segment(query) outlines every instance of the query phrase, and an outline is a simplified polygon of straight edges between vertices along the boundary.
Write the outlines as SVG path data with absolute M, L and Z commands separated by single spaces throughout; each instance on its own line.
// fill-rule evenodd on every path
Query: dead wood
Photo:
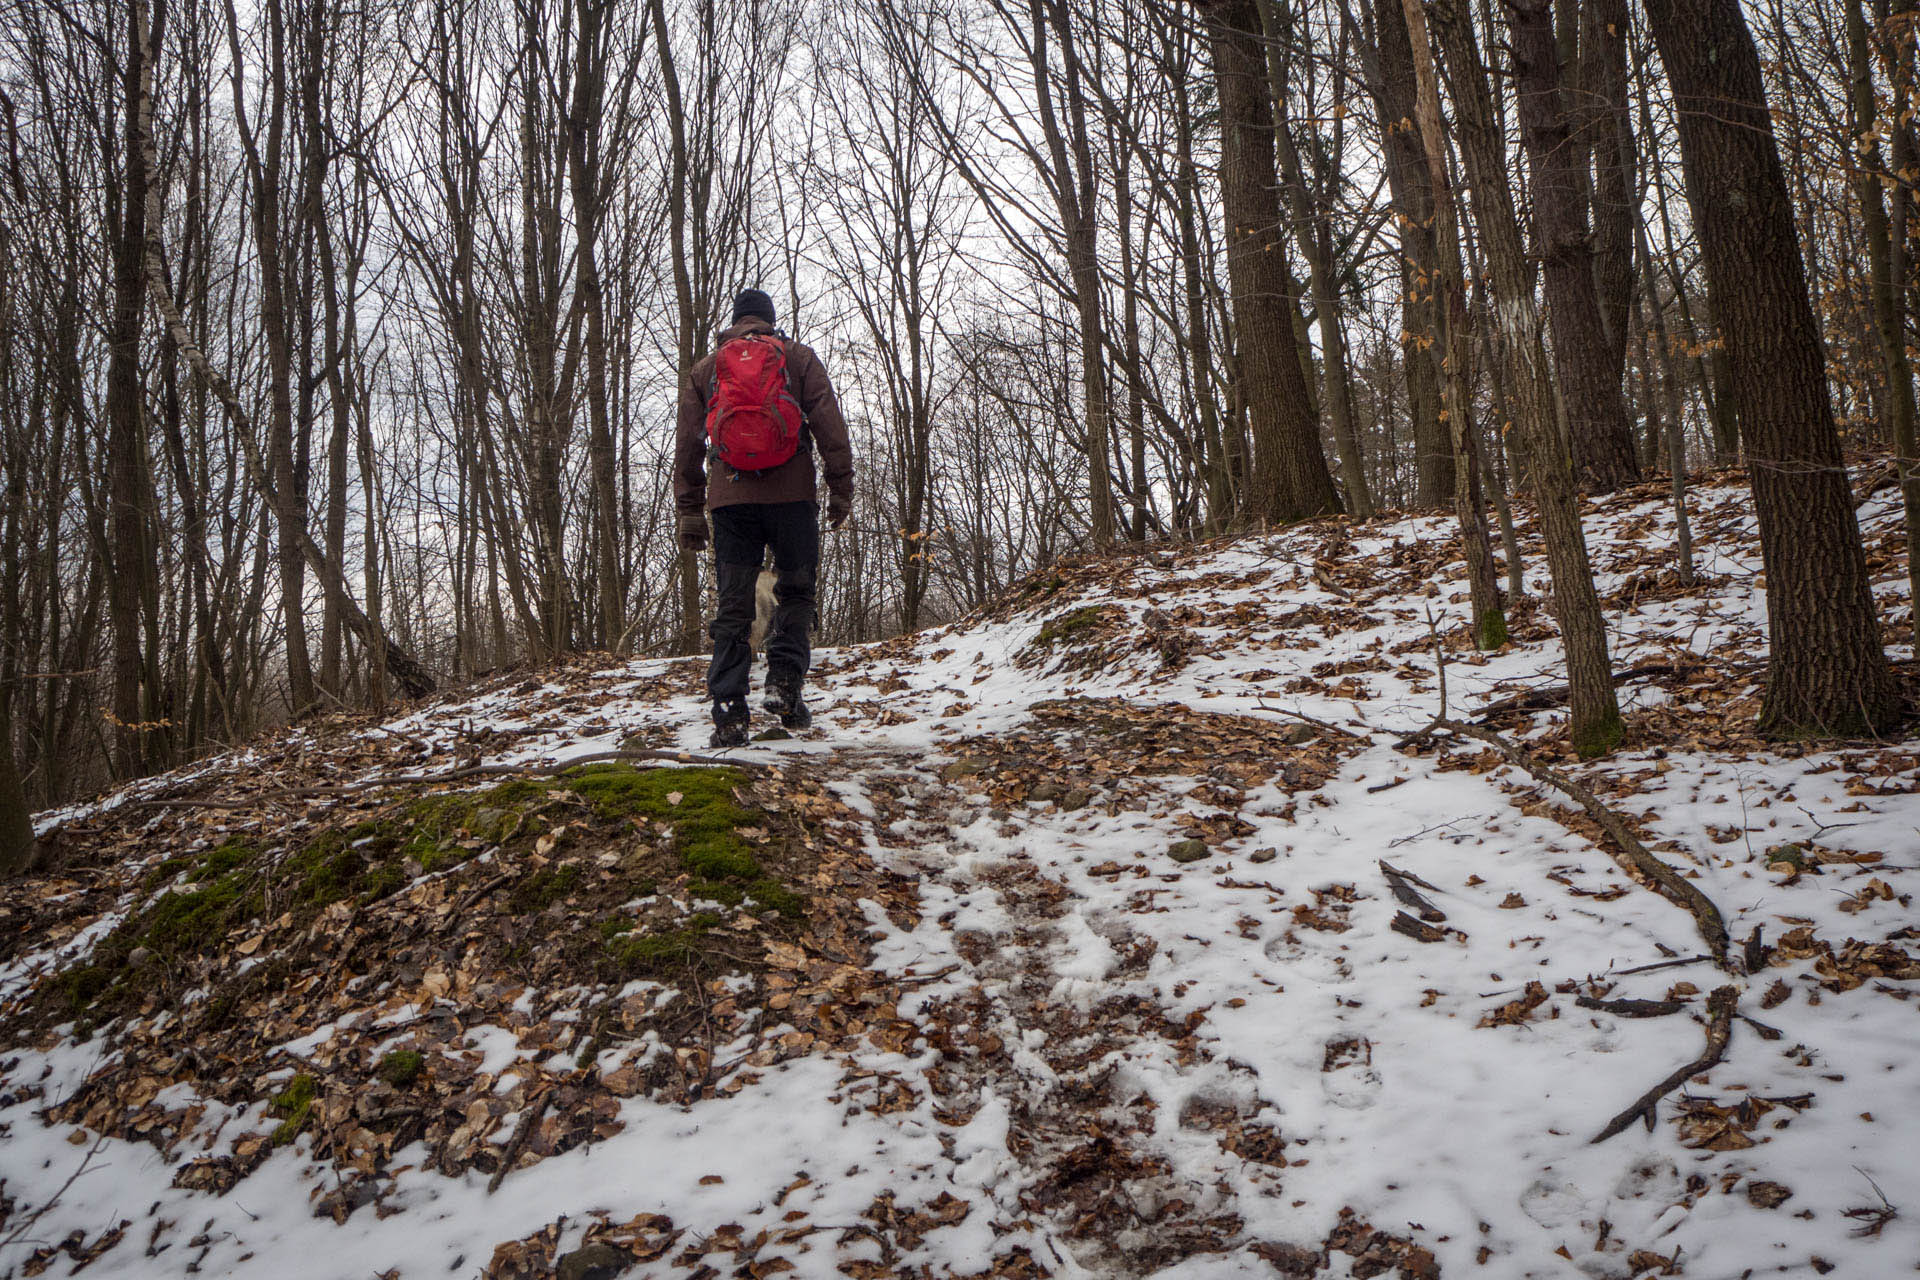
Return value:
M 1406 906 L 1414 909 L 1418 912 L 1420 919 L 1430 924 L 1444 922 L 1447 918 L 1445 913 L 1411 886 L 1417 878 L 1380 859 L 1378 864 L 1396 899 Z M 1434 889 L 1430 884 L 1419 882 L 1428 889 Z
M 1425 922 L 1404 911 L 1399 911 L 1390 924 L 1392 930 L 1421 942 L 1428 943 L 1443 941 L 1448 935 L 1449 930 Z
M 487 1188 L 489 1196 L 495 1192 L 514 1165 L 527 1141 L 547 1110 L 553 1096 L 553 1090 L 549 1089 L 542 1093 L 535 1107 L 526 1113 L 503 1152 L 500 1163 L 491 1176 Z
M 1677 999 L 1657 1000 L 1631 999 L 1606 1000 L 1581 995 L 1575 1001 L 1579 1007 L 1616 1015 L 1635 1018 L 1664 1016 L 1678 1012 L 1686 1007 L 1686 1002 Z
M 1650 852 L 1631 830 L 1623 816 L 1600 800 L 1593 791 L 1559 770 L 1531 757 L 1490 729 L 1453 720 L 1439 720 L 1433 727 L 1487 742 L 1512 764 L 1572 798 L 1609 834 L 1632 867 L 1656 885 L 1663 894 L 1694 916 L 1698 930 L 1718 967 L 1728 968 L 1729 935 L 1720 911 L 1700 889 Z
M 1589 1143 L 1598 1144 L 1623 1131 L 1636 1119 L 1644 1119 L 1650 1132 L 1654 1127 L 1658 1102 L 1661 1098 L 1693 1076 L 1712 1067 L 1720 1061 L 1728 1045 L 1737 999 L 1737 989 L 1730 984 L 1714 989 L 1708 999 L 1708 1021 L 1705 1049 L 1701 1056 L 1670 1074 L 1612 1119 Z
M 1477 722 L 1484 725 L 1497 716 L 1515 711 L 1544 709 L 1565 705 L 1570 697 L 1570 685 L 1561 684 L 1539 689 L 1526 691 L 1481 707 Z M 1644 664 L 1614 673 L 1613 686 L 1618 687 L 1636 680 L 1657 677 L 1683 675 L 1705 665 L 1698 663 L 1657 662 Z

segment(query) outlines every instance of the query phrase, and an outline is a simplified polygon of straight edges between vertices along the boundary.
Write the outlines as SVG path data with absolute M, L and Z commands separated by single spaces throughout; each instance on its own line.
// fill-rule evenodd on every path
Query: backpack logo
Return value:
M 710 387 L 706 427 L 714 455 L 723 464 L 740 473 L 763 472 L 788 462 L 798 450 L 803 413 L 787 384 L 785 343 L 771 334 L 747 334 L 725 341 L 718 353 Z

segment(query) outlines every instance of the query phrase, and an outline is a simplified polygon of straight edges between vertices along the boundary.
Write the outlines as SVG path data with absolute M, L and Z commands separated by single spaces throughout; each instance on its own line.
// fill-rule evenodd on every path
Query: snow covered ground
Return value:
M 514 1028 L 481 1020 L 455 943 L 441 968 L 400 968 L 349 1015 L 289 1012 L 253 1089 L 223 1089 L 165 1013 L 89 1028 L 31 1022 L 32 1000 L 156 894 L 149 869 L 183 837 L 176 812 L 125 807 L 325 760 L 335 781 L 383 775 L 399 750 L 424 773 L 470 761 L 563 763 L 629 745 L 705 747 L 695 664 L 646 660 L 447 698 L 344 740 L 304 730 L 42 825 L 126 824 L 154 838 L 85 884 L 95 906 L 0 956 L 0 1275 L 662 1275 L 1081 1275 L 1894 1276 L 1920 1267 L 1920 973 L 1910 896 L 1920 855 L 1920 754 L 1907 742 L 1771 749 L 1750 737 L 1766 626 L 1746 494 L 1730 484 L 1692 493 L 1701 585 L 1674 583 L 1668 509 L 1650 491 L 1610 500 L 1587 520 L 1617 668 L 1658 667 L 1622 687 L 1629 745 L 1600 765 L 1572 763 L 1551 710 L 1500 714 L 1493 727 L 1582 779 L 1718 906 L 1736 943 L 1725 967 L 1708 957 L 1693 916 L 1628 873 L 1580 808 L 1471 739 L 1410 735 L 1446 703 L 1461 718 L 1559 679 L 1537 546 L 1512 645 L 1486 656 L 1465 647 L 1464 584 L 1444 520 L 1384 518 L 1060 567 L 989 615 L 912 637 L 819 655 L 813 732 L 736 753 L 815 787 L 818 840 L 843 848 L 875 896 L 856 903 L 859 956 L 814 937 L 767 941 L 748 978 L 680 993 L 764 1005 L 750 1034 L 707 1047 L 694 1090 L 540 1092 L 583 1076 L 565 1053 L 597 996 L 525 988 Z M 461 1095 L 511 1169 L 447 1168 L 428 1145 L 315 1148 L 317 1130 L 265 1149 L 287 1080 L 366 1064 L 440 1011 L 454 1028 L 439 1050 L 484 1086 Z M 1739 1001 L 1724 1059 L 1660 1099 L 1656 1121 L 1595 1144 L 1602 1125 L 1704 1049 L 1710 992 L 1729 986 Z M 1883 494 L 1860 511 L 1898 658 L 1913 656 L 1895 499 Z M 492 851 L 405 894 L 471 902 L 509 855 Z M 844 995 L 832 1035 L 797 1030 L 786 992 Z M 591 1101 L 595 1138 L 540 1156 L 541 1133 Z M 182 1169 L 229 1151 L 249 1167 L 228 1187 L 179 1181 Z M 664 1050 L 642 1040 L 598 1051 L 589 1074 L 603 1080 Z M 81 883 L 10 889 L 57 905 Z M 87 1090 L 131 1062 L 106 1109 Z M 1620 1000 L 1679 1003 L 1659 1016 L 1626 1016 Z M 154 1138 L 126 1118 L 167 1116 Z M 617 998 L 670 999 L 637 982 Z

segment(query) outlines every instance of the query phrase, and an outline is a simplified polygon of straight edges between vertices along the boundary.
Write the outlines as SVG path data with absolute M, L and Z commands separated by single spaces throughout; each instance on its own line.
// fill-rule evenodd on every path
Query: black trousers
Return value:
M 768 674 L 804 676 L 810 665 L 810 633 L 814 623 L 820 540 L 817 502 L 732 504 L 712 510 L 718 608 L 709 632 L 714 646 L 708 676 L 708 691 L 715 702 L 744 699 L 749 691 L 752 656 L 749 640 L 755 609 L 755 584 L 770 548 L 777 576 L 775 592 L 776 605 L 767 644 Z

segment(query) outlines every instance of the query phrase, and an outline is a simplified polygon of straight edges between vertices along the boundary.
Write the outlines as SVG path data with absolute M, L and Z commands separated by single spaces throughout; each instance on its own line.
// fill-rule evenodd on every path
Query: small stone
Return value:
M 613 1280 L 633 1266 L 634 1260 L 631 1255 L 604 1243 L 596 1243 L 587 1245 L 562 1256 L 555 1267 L 558 1280 Z
M 1314 740 L 1318 735 L 1312 727 L 1302 724 L 1294 724 L 1286 727 L 1280 731 L 1279 736 L 1281 740 L 1288 745 L 1298 746 Z
M 501 829 L 507 817 L 505 810 L 492 807 L 482 807 L 474 811 L 471 826 L 472 832 L 484 838 L 494 838 Z
M 1257 864 L 1261 864 L 1273 861 L 1277 856 L 1277 849 L 1270 847 L 1263 847 L 1252 852 L 1249 856 L 1250 861 Z
M 1175 861 L 1181 863 L 1191 863 L 1203 860 L 1210 856 L 1211 851 L 1205 842 L 1199 839 L 1188 839 L 1177 842 L 1170 847 L 1169 856 Z
M 1073 789 L 1067 792 L 1060 802 L 1060 808 L 1065 811 L 1077 811 L 1085 808 L 1093 801 L 1093 792 L 1089 789 L 1082 787 Z
M 791 740 L 794 735 L 783 727 L 772 727 L 753 735 L 753 741 L 782 741 Z
M 990 768 L 990 762 L 983 758 L 975 757 L 964 757 L 949 764 L 942 769 L 941 776 L 945 779 L 951 781 L 986 773 Z
M 1049 779 L 1041 782 L 1033 788 L 1028 797 L 1031 802 L 1040 803 L 1055 801 L 1061 798 L 1065 793 L 1065 789 L 1056 781 Z
M 153 953 L 149 948 L 142 946 L 137 946 L 129 953 L 127 962 L 130 967 L 137 969 L 145 968 L 153 962 Z

